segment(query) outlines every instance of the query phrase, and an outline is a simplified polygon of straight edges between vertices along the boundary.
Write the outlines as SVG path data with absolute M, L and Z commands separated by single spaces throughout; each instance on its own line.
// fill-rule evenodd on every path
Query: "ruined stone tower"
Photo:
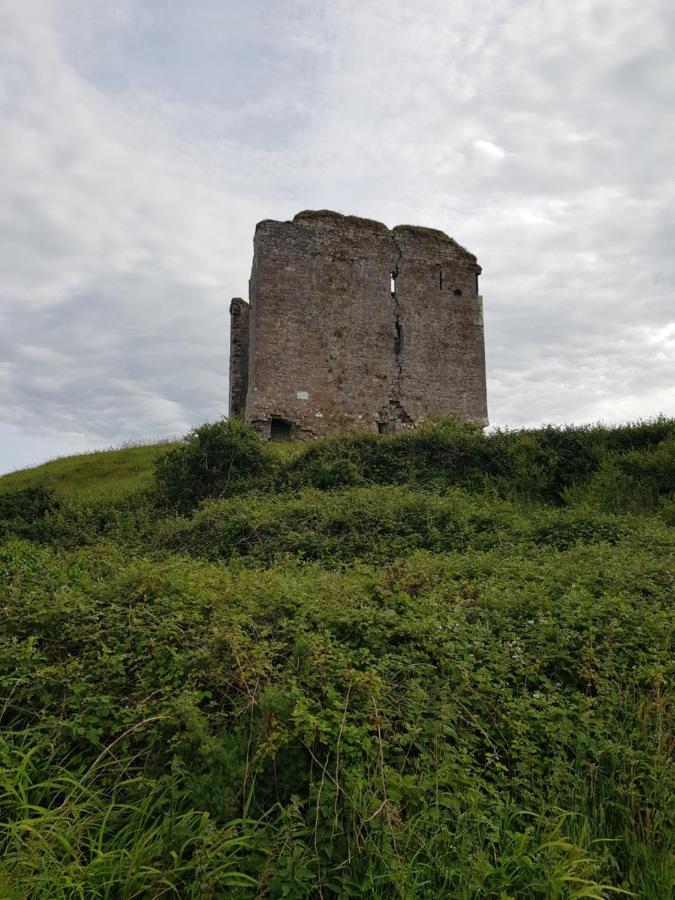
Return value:
M 378 222 L 327 211 L 304 211 L 289 222 L 264 220 L 256 228 L 248 304 L 236 297 L 231 303 L 230 416 L 244 418 L 266 439 L 306 438 L 348 428 L 391 433 L 435 415 L 453 415 L 485 426 L 487 421 L 482 298 L 478 295 L 479 266 L 475 257 L 441 231 L 405 225 L 390 229 Z

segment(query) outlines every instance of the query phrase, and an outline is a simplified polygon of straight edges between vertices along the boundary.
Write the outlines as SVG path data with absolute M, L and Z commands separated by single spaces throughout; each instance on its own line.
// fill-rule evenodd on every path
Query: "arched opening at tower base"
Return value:
M 272 416 L 270 424 L 270 437 L 272 441 L 279 442 L 290 441 L 293 437 L 293 427 L 291 422 L 281 417 Z

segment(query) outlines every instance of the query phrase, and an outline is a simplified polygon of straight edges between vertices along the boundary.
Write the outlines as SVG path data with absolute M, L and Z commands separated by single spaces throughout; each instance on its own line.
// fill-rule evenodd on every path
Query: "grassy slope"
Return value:
M 38 466 L 22 469 L 0 476 L 0 493 L 20 490 L 41 485 L 52 489 L 62 497 L 77 499 L 94 499 L 100 497 L 122 497 L 150 486 L 157 457 L 171 448 L 178 446 L 178 442 L 163 442 L 154 444 L 106 450 L 54 459 Z M 301 452 L 302 445 L 277 445 L 273 449 L 276 456 L 283 460 L 291 460 Z
M 53 489 L 61 496 L 75 499 L 94 498 L 103 496 L 120 497 L 145 488 L 151 485 L 155 461 L 158 455 L 177 444 L 162 443 L 114 450 L 109 450 L 55 459 L 36 467 L 19 470 L 0 477 L 0 492 L 15 491 L 40 485 Z

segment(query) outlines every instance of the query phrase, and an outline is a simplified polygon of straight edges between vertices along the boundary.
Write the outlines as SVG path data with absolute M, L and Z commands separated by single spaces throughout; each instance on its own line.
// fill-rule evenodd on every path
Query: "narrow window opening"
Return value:
M 455 296 L 462 296 L 462 290 L 458 288 L 456 288 L 453 293 L 454 293 Z
M 272 441 L 279 442 L 291 440 L 292 434 L 292 423 L 285 419 L 280 417 L 272 417 L 270 435 Z
M 390 289 L 392 296 L 396 294 L 396 288 L 395 284 L 396 280 L 396 273 L 391 273 L 390 284 Z
M 401 324 L 397 321 L 395 324 L 395 329 L 396 331 L 394 343 L 394 351 L 397 356 L 401 353 L 403 344 L 403 332 Z
M 442 269 L 439 269 L 439 289 L 442 290 L 443 288 L 443 273 Z
M 477 295 L 479 292 L 479 278 L 478 274 L 475 274 L 475 289 Z
M 387 423 L 379 421 L 377 423 L 377 427 L 378 433 L 382 434 L 386 433 L 387 425 Z

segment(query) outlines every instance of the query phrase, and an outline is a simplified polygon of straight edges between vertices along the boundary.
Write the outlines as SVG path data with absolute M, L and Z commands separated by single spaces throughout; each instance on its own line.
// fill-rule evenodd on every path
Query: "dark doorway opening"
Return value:
M 383 421 L 378 421 L 377 424 L 378 433 L 383 434 L 391 434 L 395 433 L 395 425 L 393 422 Z
M 285 419 L 280 417 L 271 417 L 271 423 L 270 436 L 272 441 L 288 441 L 292 439 L 292 423 Z

